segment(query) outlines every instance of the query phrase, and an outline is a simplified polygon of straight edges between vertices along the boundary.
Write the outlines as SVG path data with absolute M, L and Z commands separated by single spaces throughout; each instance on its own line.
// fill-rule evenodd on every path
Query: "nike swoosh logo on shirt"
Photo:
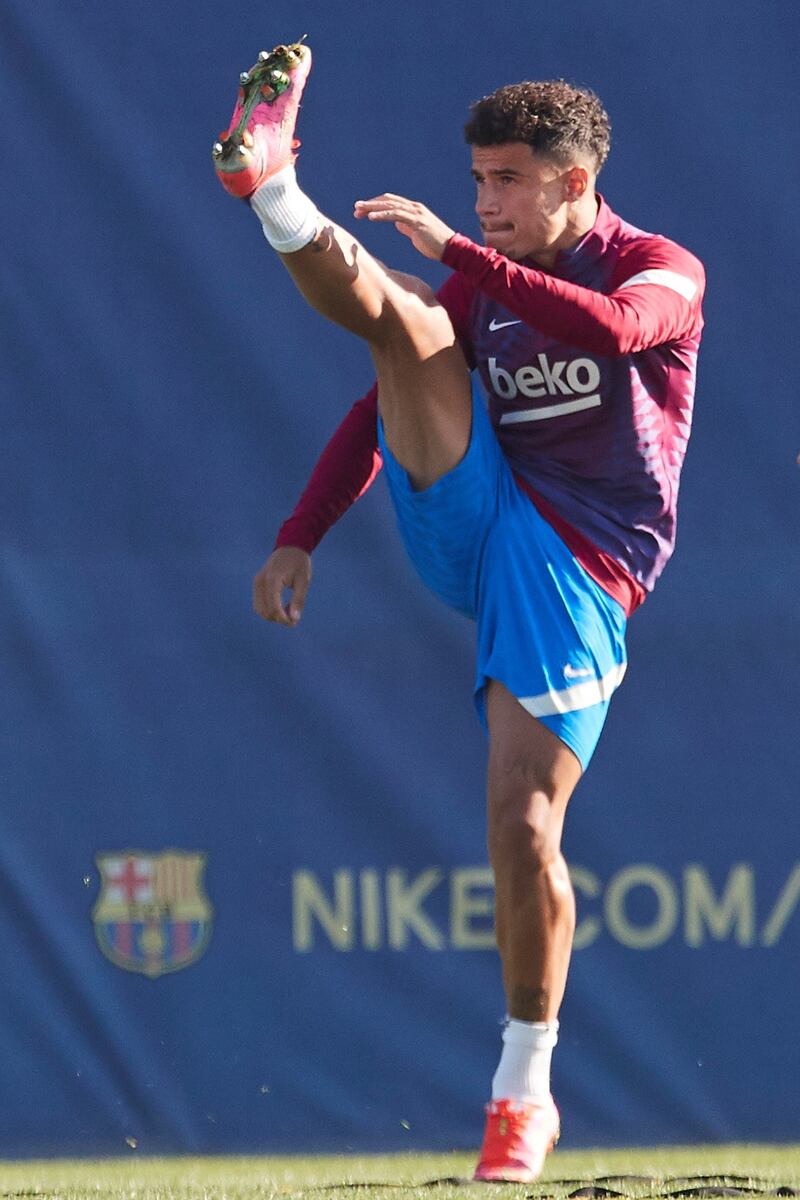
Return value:
M 509 326 L 521 323 L 523 322 L 520 320 L 514 320 L 501 322 L 497 322 L 493 317 L 489 325 L 489 331 L 494 332 Z

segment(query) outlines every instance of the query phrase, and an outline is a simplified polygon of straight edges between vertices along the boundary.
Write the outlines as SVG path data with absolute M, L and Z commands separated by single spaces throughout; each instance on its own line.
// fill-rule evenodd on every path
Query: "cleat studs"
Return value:
M 246 85 L 250 80 L 250 73 L 247 71 L 240 72 L 239 81 L 242 86 Z
M 269 59 L 270 55 L 266 50 L 261 50 L 258 55 L 258 61 L 264 63 Z
M 304 44 L 308 35 L 304 34 L 298 41 L 290 46 L 287 52 L 288 56 L 297 63 L 301 62 L 306 52 Z
M 244 146 L 240 145 L 237 151 L 238 155 L 243 158 L 250 158 L 250 154 L 248 149 Z
M 214 157 L 219 157 L 222 153 L 224 148 L 221 142 L 217 141 L 219 142 L 215 142 L 212 148 L 212 153 Z

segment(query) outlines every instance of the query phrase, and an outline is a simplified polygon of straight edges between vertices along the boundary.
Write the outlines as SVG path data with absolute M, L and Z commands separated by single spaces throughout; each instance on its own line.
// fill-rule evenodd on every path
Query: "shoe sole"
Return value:
M 247 128 L 252 112 L 258 104 L 273 104 L 292 84 L 292 73 L 302 62 L 307 52 L 303 46 L 305 37 L 290 45 L 278 45 L 271 52 L 261 51 L 254 66 L 241 74 L 239 79 L 242 107 L 238 122 L 215 142 L 212 149 L 212 156 L 216 171 L 231 174 L 239 172 L 252 165 L 252 149 L 254 140 Z

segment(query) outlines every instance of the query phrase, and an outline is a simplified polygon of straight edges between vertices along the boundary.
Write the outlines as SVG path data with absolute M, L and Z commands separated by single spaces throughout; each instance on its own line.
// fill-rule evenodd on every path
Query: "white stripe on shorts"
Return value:
M 580 683 L 562 690 L 551 690 L 540 695 L 525 697 L 517 697 L 520 704 L 534 717 L 552 716 L 582 709 L 609 700 L 618 686 L 622 683 L 628 665 L 624 663 L 615 667 L 601 678 Z

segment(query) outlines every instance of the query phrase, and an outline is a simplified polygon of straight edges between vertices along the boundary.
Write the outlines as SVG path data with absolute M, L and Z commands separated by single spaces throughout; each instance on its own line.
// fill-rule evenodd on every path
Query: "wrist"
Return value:
M 456 264 L 460 252 L 463 248 L 474 244 L 470 239 L 457 231 L 453 230 L 444 246 L 441 259 L 444 264 L 454 269 L 457 269 Z
M 292 529 L 287 521 L 285 526 L 281 528 L 275 540 L 273 552 L 279 549 L 295 549 L 310 556 L 317 544 L 311 537 L 298 532 L 296 529 Z

